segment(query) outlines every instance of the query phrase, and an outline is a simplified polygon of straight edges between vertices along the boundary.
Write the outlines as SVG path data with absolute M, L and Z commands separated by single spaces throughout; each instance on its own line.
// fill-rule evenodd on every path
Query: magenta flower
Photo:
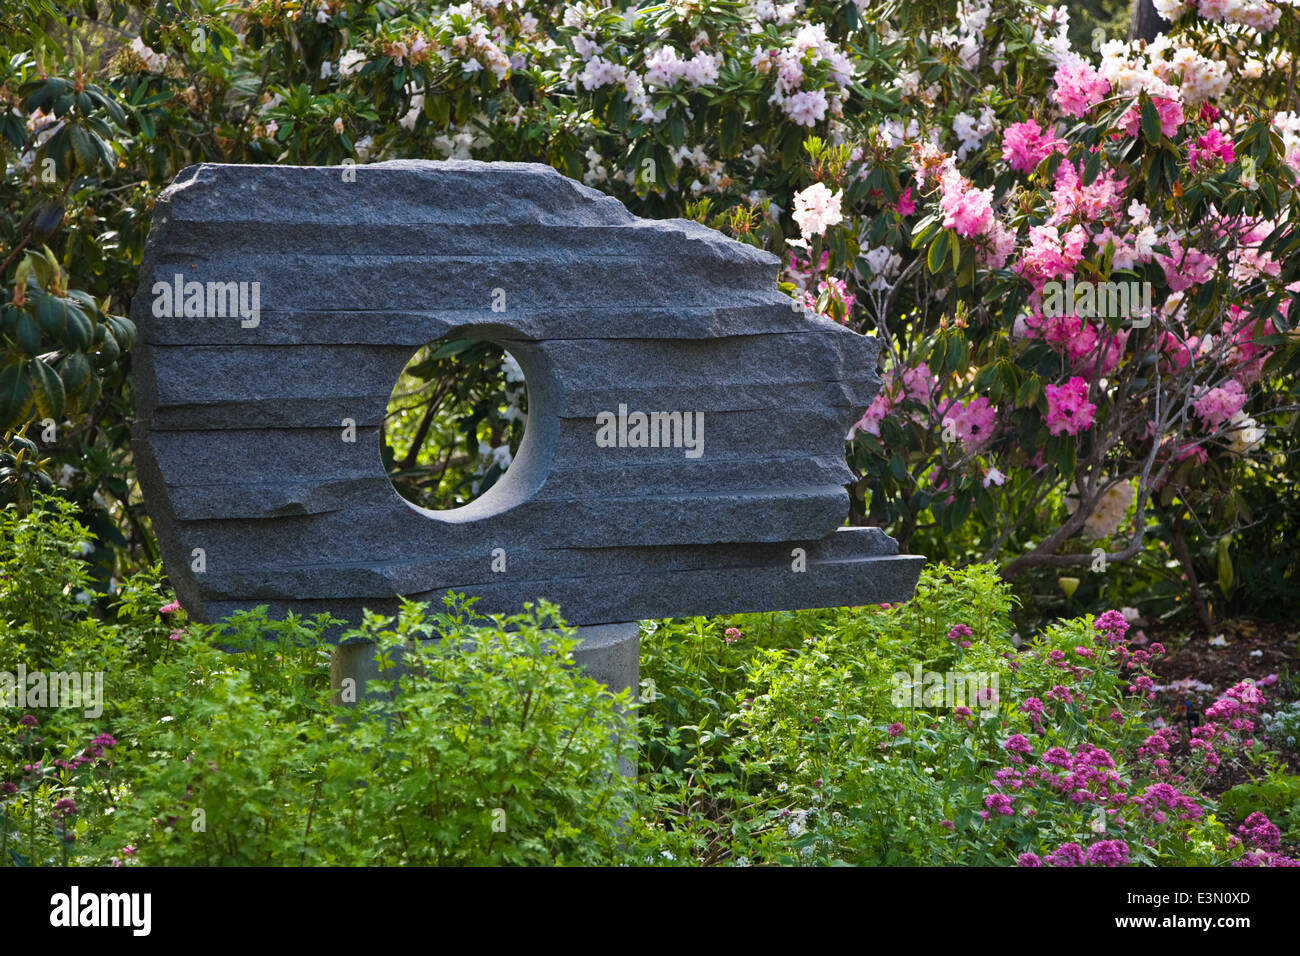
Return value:
M 725 630 L 724 635 L 724 641 L 729 644 L 737 641 L 742 637 L 740 630 L 734 627 L 730 627 Z
M 1266 815 L 1258 811 L 1250 814 L 1242 825 L 1237 828 L 1237 834 L 1241 836 L 1245 842 L 1250 844 L 1256 848 L 1267 851 L 1277 851 L 1280 845 L 1280 829 L 1270 822 Z
M 36 726 L 38 722 L 38 718 L 32 714 L 25 714 L 21 717 L 20 717 L 18 722 L 20 726 L 31 727 Z
M 1031 852 L 1026 852 L 1019 855 L 1017 865 L 1021 867 L 1042 867 L 1044 862 L 1035 854 Z
M 1003 745 L 1004 749 L 1009 752 L 1023 754 L 1032 754 L 1032 747 L 1029 741 L 1022 734 L 1013 734 Z
M 1002 145 L 1004 159 L 1014 171 L 1029 174 L 1051 153 L 1064 145 L 1063 141 L 1056 139 L 1050 132 L 1045 133 L 1038 123 L 1032 120 L 1010 125 L 1004 131 Z
M 890 724 L 887 730 L 888 733 L 891 738 L 895 738 L 904 732 L 904 728 L 902 724 L 898 722 L 895 722 Z
M 1109 610 L 1100 615 L 1095 621 L 1093 627 L 1095 631 L 1110 638 L 1112 642 L 1123 639 L 1129 628 L 1129 624 L 1120 611 L 1114 610 Z
M 1083 849 L 1076 843 L 1066 843 L 1059 846 L 1048 855 L 1045 862 L 1048 866 L 1061 867 L 1081 867 L 1086 865 L 1086 858 Z
M 911 196 L 911 188 L 910 186 L 902 192 L 893 208 L 903 217 L 912 215 L 915 211 L 915 203 Z
M 997 415 L 997 411 L 985 396 L 976 396 L 963 406 L 959 406 L 951 416 L 956 434 L 962 443 L 973 447 L 978 446 L 987 440 L 991 434 Z
M 78 813 L 75 801 L 71 798 L 63 798 L 55 803 L 51 816 L 55 820 L 65 819 Z
M 1088 384 L 1084 379 L 1074 375 L 1064 386 L 1046 385 L 1045 392 L 1048 403 L 1048 412 L 1045 420 L 1051 434 L 1055 436 L 1063 434 L 1076 435 L 1088 429 L 1092 423 L 1097 407 L 1087 400 Z
M 1204 164 L 1214 158 L 1218 158 L 1226 164 L 1232 163 L 1235 157 L 1233 144 L 1232 140 L 1224 136 L 1217 128 L 1211 127 L 1207 132 L 1198 138 L 1195 145 L 1188 148 L 1189 167 L 1194 168 L 1199 164 Z
M 992 189 L 978 189 L 953 168 L 941 177 L 940 209 L 944 214 L 943 227 L 952 229 L 963 238 L 972 238 L 988 229 L 994 221 L 992 206 Z
M 1092 844 L 1087 851 L 1087 860 L 1088 864 L 1110 867 L 1127 865 L 1129 858 L 1129 847 L 1123 840 L 1103 840 Z
M 178 601 L 174 601 L 159 608 L 159 613 L 163 614 L 167 614 L 175 612 L 181 609 L 181 606 Z
M 998 793 L 993 794 L 989 794 L 984 797 L 984 805 L 991 811 L 995 811 L 1001 815 L 1011 816 L 1014 812 L 1012 806 L 1013 800 L 1009 795 Z

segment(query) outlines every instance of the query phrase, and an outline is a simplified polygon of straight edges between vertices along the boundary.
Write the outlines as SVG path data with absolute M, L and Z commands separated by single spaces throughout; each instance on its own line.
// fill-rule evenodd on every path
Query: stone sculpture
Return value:
M 538 164 L 399 161 L 352 167 L 198 165 L 185 170 L 158 198 L 133 312 L 142 337 L 135 365 L 138 418 L 132 440 L 142 487 L 171 581 L 190 616 L 203 622 L 263 603 L 275 614 L 326 612 L 356 622 L 363 608 L 392 613 L 400 596 L 437 602 L 448 589 L 479 596 L 480 611 L 514 612 L 526 601 L 548 597 L 572 624 L 587 625 L 671 616 L 892 602 L 910 597 L 922 563 L 877 529 L 840 529 L 847 511 L 845 434 L 875 395 L 877 342 L 799 308 L 776 287 L 778 259 L 688 220 L 638 220 L 622 204 Z M 447 512 L 425 512 L 397 495 L 381 464 L 378 432 L 394 382 L 416 349 L 451 333 L 491 340 L 511 352 L 525 372 L 530 412 L 523 445 L 502 481 L 470 505 Z

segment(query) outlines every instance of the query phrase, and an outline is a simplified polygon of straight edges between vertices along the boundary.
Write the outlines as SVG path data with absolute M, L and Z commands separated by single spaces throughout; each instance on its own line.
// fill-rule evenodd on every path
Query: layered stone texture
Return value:
M 657 617 L 892 602 L 909 598 L 924 559 L 898 555 L 896 543 L 876 529 L 840 529 L 848 506 L 844 437 L 878 389 L 876 342 L 795 307 L 776 287 L 778 259 L 687 220 L 638 220 L 618 202 L 538 164 L 401 161 L 347 168 L 205 165 L 185 169 L 158 199 L 132 314 L 142 334 L 134 360 L 138 414 L 133 443 L 140 480 L 170 576 L 190 616 L 203 621 L 264 603 L 276 614 L 329 612 L 355 622 L 363 607 L 391 613 L 400 596 L 437 602 L 448 589 L 479 596 L 482 611 L 509 613 L 540 597 L 555 601 L 573 625 Z M 492 340 L 515 356 L 526 375 L 530 413 L 523 445 L 503 480 L 466 508 L 431 513 L 405 502 L 388 482 L 380 457 L 379 429 L 393 386 L 415 349 L 450 333 Z M 703 453 L 691 459 L 681 447 L 598 447 L 597 415 L 628 411 L 703 413 Z M 154 315 L 155 283 L 175 284 L 259 283 L 256 324 L 233 315 Z

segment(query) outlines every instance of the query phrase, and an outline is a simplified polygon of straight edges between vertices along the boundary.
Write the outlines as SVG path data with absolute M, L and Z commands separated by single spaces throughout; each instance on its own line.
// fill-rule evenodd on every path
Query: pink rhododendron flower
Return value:
M 1073 117 L 1081 118 L 1110 93 L 1110 83 L 1094 68 L 1081 58 L 1059 66 L 1054 77 L 1056 88 L 1053 95 L 1057 103 L 1065 113 Z
M 961 238 L 971 238 L 983 232 L 993 220 L 992 189 L 978 189 L 951 167 L 941 178 L 940 210 L 944 213 L 943 227 L 953 229 Z
M 996 419 L 997 411 L 985 396 L 976 396 L 963 406 L 959 406 L 951 416 L 957 436 L 966 445 L 977 446 L 987 440 L 992 431 L 992 427 Z
M 1063 236 L 1055 225 L 1032 226 L 1029 231 L 1029 244 L 1015 268 L 1039 290 L 1043 282 L 1054 278 L 1063 279 L 1073 273 L 1088 243 L 1088 234 L 1082 225 L 1076 225 Z
M 912 189 L 909 185 L 900 195 L 893 208 L 902 216 L 906 217 L 912 215 L 915 211 L 915 203 L 911 196 Z
M 1083 186 L 1075 163 L 1063 161 L 1057 167 L 1052 195 L 1053 213 L 1047 221 L 1051 225 L 1061 224 L 1076 216 L 1087 221 L 1094 221 L 1109 213 L 1118 215 L 1123 206 L 1123 194 L 1128 179 L 1115 174 L 1113 170 L 1106 169 L 1087 186 Z
M 1206 429 L 1213 429 L 1227 421 L 1242 408 L 1246 401 L 1247 396 L 1242 386 L 1236 380 L 1230 380 L 1225 385 L 1206 390 L 1200 397 L 1193 401 L 1193 408 Z
M 1232 140 L 1226 137 L 1216 128 L 1211 127 L 1206 133 L 1197 138 L 1196 144 L 1188 149 L 1189 166 L 1194 169 L 1198 164 L 1204 164 L 1217 157 L 1227 164 L 1232 163 L 1235 157 L 1233 144 Z
M 791 121 L 796 124 L 810 127 L 825 118 L 826 112 L 829 104 L 825 92 L 820 90 L 798 92 L 785 99 L 782 103 L 782 107 Z
M 1008 126 L 1003 132 L 1003 157 L 1013 170 L 1027 174 L 1031 172 L 1052 152 L 1065 146 L 1064 142 L 1047 133 L 1033 119 Z
M 1178 240 L 1172 239 L 1167 241 L 1171 254 L 1167 256 L 1158 254 L 1154 257 L 1162 266 L 1166 275 L 1166 281 L 1172 291 L 1178 292 L 1207 281 L 1213 274 L 1216 264 L 1214 257 L 1195 249 L 1190 248 L 1184 249 Z
M 1046 422 L 1052 435 L 1070 434 L 1076 435 L 1090 427 L 1097 407 L 1088 401 L 1088 383 L 1083 379 L 1075 375 L 1063 386 L 1050 385 L 1045 388 L 1048 405 Z

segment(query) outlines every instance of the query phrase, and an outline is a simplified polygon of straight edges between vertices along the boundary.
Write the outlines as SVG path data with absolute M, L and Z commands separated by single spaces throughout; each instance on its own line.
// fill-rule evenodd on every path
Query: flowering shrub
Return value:
M 1236 826 L 1221 823 L 1206 784 L 1232 766 L 1250 772 L 1270 759 L 1255 725 L 1268 682 L 1236 684 L 1218 697 L 1190 736 L 1147 711 L 1162 646 L 1130 644 L 1129 625 L 1119 611 L 1058 623 L 1018 649 L 1008 637 L 1014 601 L 991 567 L 929 568 L 907 605 L 645 623 L 640 716 L 624 717 L 627 704 L 573 670 L 563 627 L 549 608 L 501 621 L 483 621 L 453 600 L 441 614 L 410 606 L 394 622 L 371 617 L 357 633 L 375 639 L 382 672 L 403 653 L 407 670 L 353 710 L 333 701 L 321 621 L 269 621 L 258 611 L 210 627 L 192 624 L 151 573 L 128 577 L 108 618 L 70 589 L 50 591 L 40 642 L 0 577 L 0 670 L 104 671 L 109 689 L 98 717 L 74 707 L 0 707 L 0 865 L 367 862 L 940 863 L 1023 865 L 1287 864 L 1281 841 L 1295 837 L 1294 779 L 1270 773 L 1268 787 L 1234 788 L 1223 798 Z M 0 575 L 18 567 L 58 568 L 85 533 L 68 503 L 38 497 L 34 513 L 1 512 Z M 911 681 L 916 672 L 969 675 L 963 699 L 927 699 Z M 635 785 L 614 769 L 631 736 L 616 732 L 624 719 L 634 721 L 641 762 Z M 411 644 L 437 632 L 443 642 Z
M 1165 648 L 1129 643 L 1129 625 L 1119 611 L 1055 624 L 1017 652 L 1007 637 L 1010 605 L 1005 587 L 986 566 L 955 572 L 927 569 L 913 601 L 895 608 L 848 610 L 817 620 L 797 614 L 810 634 L 802 643 L 777 623 L 783 615 L 739 618 L 735 627 L 755 645 L 728 667 L 712 703 L 681 715 L 698 720 L 666 738 L 679 761 L 657 764 L 649 783 L 658 806 L 642 851 L 688 861 L 1064 866 L 1290 864 L 1267 817 L 1241 814 L 1235 832 L 1219 821 L 1207 784 L 1230 763 L 1251 769 L 1265 757 L 1254 737 L 1253 715 L 1265 701 L 1260 687 L 1245 681 L 1222 693 L 1190 735 L 1151 716 L 1152 670 Z M 889 675 L 918 666 L 928 672 L 973 674 L 994 693 L 968 704 L 899 697 Z M 645 638 L 655 675 L 667 674 L 665 656 L 690 666 L 699 647 L 679 631 L 659 628 Z M 665 693 L 644 705 L 652 724 L 681 705 L 679 686 Z M 709 631 L 698 621 L 692 631 L 707 640 Z
M 1225 594 L 1235 582 L 1226 535 L 1286 486 L 1254 479 L 1272 449 L 1292 450 L 1274 426 L 1293 409 L 1289 384 L 1300 364 L 1291 315 L 1300 248 L 1294 229 L 1300 122 L 1289 99 L 1298 41 L 1296 8 L 1271 2 L 1166 4 L 1171 32 L 1146 45 L 1110 40 L 1072 49 L 1066 10 L 1011 0 L 927 0 L 911 4 L 699 0 L 641 8 L 527 0 L 449 5 L 323 0 L 302 4 L 237 3 L 187 14 L 169 6 L 114 4 L 106 19 L 119 26 L 138 5 L 140 35 L 129 40 L 80 20 L 75 31 L 91 52 L 61 49 L 37 0 L 25 0 L 11 13 L 0 70 L 7 96 L 1 141 L 11 193 L 4 231 L 0 429 L 52 417 L 60 427 L 38 466 L 9 442 L 5 496 L 58 480 L 97 522 L 97 551 L 129 544 L 154 557 L 125 464 L 129 397 L 113 362 L 133 337 L 125 321 L 153 194 L 184 165 L 201 161 L 333 164 L 415 156 L 540 161 L 620 198 L 642 216 L 690 215 L 782 256 L 787 290 L 807 306 L 882 339 L 884 389 L 853 430 L 856 520 L 882 524 L 913 549 L 943 560 L 1001 559 L 1008 577 L 1036 568 L 1065 569 L 1140 559 L 1167 538 L 1202 611 L 1196 564 L 1210 551 Z M 513 441 L 506 402 L 489 407 L 493 435 L 466 435 L 449 484 L 467 488 L 501 470 Z M 102 589 L 122 564 L 96 552 Z M 451 387 L 452 368 L 441 365 L 429 391 Z M 47 299 L 72 317 L 41 324 Z M 445 421 L 424 433 L 451 440 Z

